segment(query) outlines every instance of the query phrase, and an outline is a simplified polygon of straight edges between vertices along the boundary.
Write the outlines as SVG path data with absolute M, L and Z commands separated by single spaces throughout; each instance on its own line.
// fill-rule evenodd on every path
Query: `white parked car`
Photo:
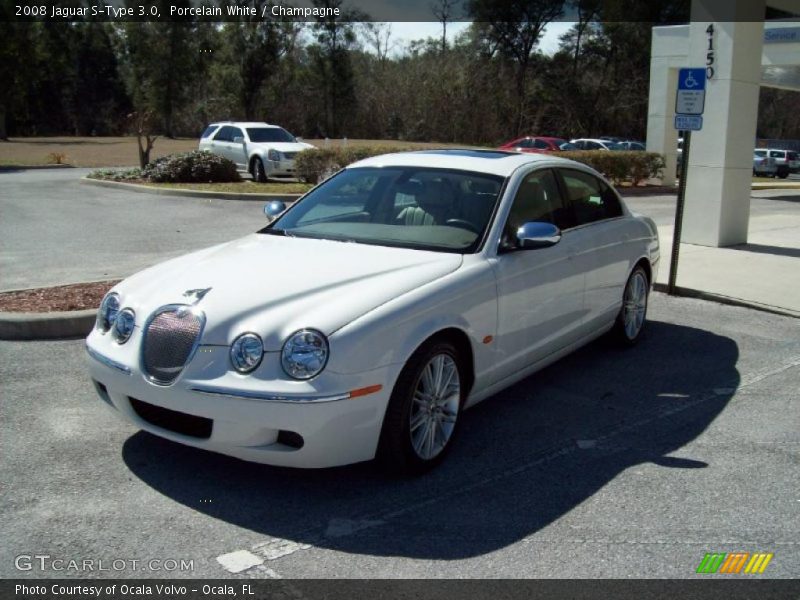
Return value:
M 461 412 L 611 330 L 625 345 L 637 342 L 644 326 L 649 292 L 659 264 L 659 241 L 653 220 L 632 214 L 610 184 L 588 166 L 549 155 L 477 150 L 436 150 L 382 155 L 355 163 L 325 181 L 288 208 L 275 201 L 264 209 L 275 219 L 257 233 L 165 262 L 122 281 L 103 300 L 94 329 L 86 340 L 91 377 L 101 398 L 121 417 L 154 434 L 182 443 L 256 462 L 297 467 L 327 467 L 380 458 L 396 470 L 422 472 L 444 458 L 464 417 Z
M 611 140 L 601 139 L 577 138 L 579 139 L 572 139 L 570 142 L 580 150 L 625 150 L 626 148 L 620 144 Z
M 268 178 L 292 178 L 296 177 L 294 160 L 297 153 L 315 147 L 297 139 L 283 128 L 262 122 L 224 122 L 210 124 L 201 135 L 198 148 L 224 157 L 236 163 L 239 169 L 250 173 L 255 181 L 266 182 Z

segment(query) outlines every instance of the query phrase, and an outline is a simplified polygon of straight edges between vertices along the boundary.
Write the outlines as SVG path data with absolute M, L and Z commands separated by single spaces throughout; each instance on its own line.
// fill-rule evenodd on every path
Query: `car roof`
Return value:
M 611 140 L 607 139 L 599 138 L 575 138 L 570 142 L 579 141 L 590 141 L 600 143 L 616 143 Z
M 227 121 L 219 122 L 210 123 L 209 126 L 219 126 L 226 125 L 242 127 L 260 127 L 279 128 L 279 126 L 271 124 L 264 122 L 249 122 Z
M 346 168 L 363 167 L 420 167 L 449 169 L 470 171 L 507 177 L 520 167 L 539 163 L 562 166 L 585 167 L 581 163 L 549 155 L 522 153 L 498 150 L 478 149 L 442 149 L 392 153 L 371 157 L 351 164 Z

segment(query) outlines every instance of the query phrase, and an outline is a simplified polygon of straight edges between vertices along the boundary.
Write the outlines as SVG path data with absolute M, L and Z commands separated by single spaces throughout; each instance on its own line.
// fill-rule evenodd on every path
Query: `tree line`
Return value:
M 547 0 L 498 2 L 494 0 L 435 0 L 431 6 L 442 27 L 442 38 L 422 39 L 399 47 L 393 40 L 391 23 L 373 23 L 341 0 L 312 0 L 316 7 L 339 7 L 344 17 L 310 22 L 249 20 L 221 23 L 198 21 L 109 23 L 93 21 L 62 23 L 15 23 L 0 17 L 0 137 L 47 135 L 119 135 L 144 125 L 165 136 L 196 136 L 207 123 L 219 120 L 257 120 L 280 124 L 297 135 L 312 137 L 386 139 L 493 144 L 526 134 L 573 136 L 615 135 L 644 140 L 646 125 L 651 29 L 654 25 L 688 21 L 689 0 Z M 760 137 L 800 137 L 800 94 L 764 89 Z M 538 47 L 545 27 L 567 12 L 576 20 L 553 55 L 544 55 Z M 458 15 L 473 22 L 468 29 L 451 42 L 445 32 Z M 237 0 L 260 10 L 268 0 Z M 163 5 L 189 6 L 189 0 L 159 0 Z

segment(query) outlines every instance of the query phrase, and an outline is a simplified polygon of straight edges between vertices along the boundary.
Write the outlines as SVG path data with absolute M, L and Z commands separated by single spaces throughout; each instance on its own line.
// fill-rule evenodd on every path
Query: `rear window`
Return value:
M 205 129 L 201 135 L 201 138 L 207 138 L 211 136 L 219 127 L 219 125 L 210 125 Z
M 766 157 L 767 155 L 767 151 L 765 150 L 756 150 L 755 149 L 754 154 L 760 157 Z
M 795 152 L 790 152 L 787 154 L 787 158 L 790 160 L 797 160 L 798 158 L 798 154 Z

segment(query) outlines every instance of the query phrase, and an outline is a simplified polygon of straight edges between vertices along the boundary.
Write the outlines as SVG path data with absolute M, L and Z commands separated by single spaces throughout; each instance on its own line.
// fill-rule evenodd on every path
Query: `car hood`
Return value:
M 299 152 L 305 150 L 314 148 L 313 145 L 301 142 L 289 143 L 291 142 L 248 142 L 248 147 L 250 148 L 266 150 L 274 149 L 280 152 Z
M 455 254 L 385 247 L 343 242 L 261 234 L 253 234 L 235 241 L 199 251 L 147 269 L 120 283 L 115 289 L 120 295 L 122 306 L 131 306 L 137 313 L 137 327 L 156 309 L 167 304 L 191 304 L 194 298 L 185 294 L 191 290 L 208 290 L 196 304 L 206 314 L 207 322 L 202 340 L 204 344 L 227 345 L 241 333 L 251 331 L 261 335 L 266 350 L 279 350 L 288 335 L 301 328 L 315 328 L 328 335 L 359 317 L 390 300 L 455 271 L 462 264 L 462 255 Z

